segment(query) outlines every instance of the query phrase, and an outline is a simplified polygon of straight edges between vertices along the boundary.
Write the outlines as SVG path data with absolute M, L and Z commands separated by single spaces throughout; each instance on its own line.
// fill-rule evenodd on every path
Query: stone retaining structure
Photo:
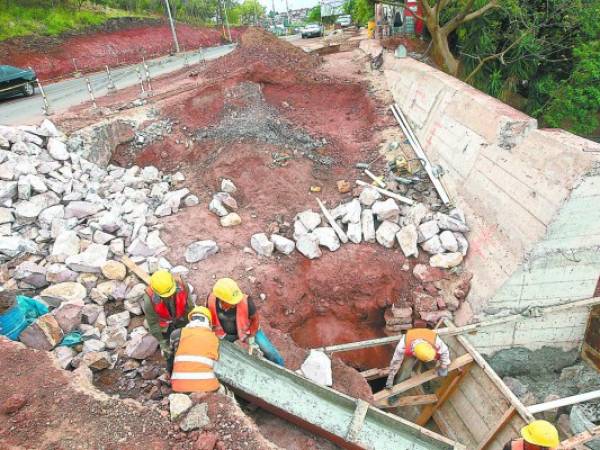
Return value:
M 558 129 L 538 129 L 536 120 L 434 68 L 410 58 L 397 59 L 391 54 L 385 54 L 383 69 L 387 82 L 395 101 L 407 117 L 431 162 L 442 166 L 446 172 L 442 180 L 456 206 L 462 208 L 470 219 L 470 248 L 465 268 L 474 273 L 469 301 L 474 313 L 482 316 L 506 311 L 517 312 L 532 306 L 548 306 L 592 297 L 600 272 L 600 152 L 600 145 Z M 581 343 L 587 319 L 587 310 L 573 310 L 568 316 L 552 317 L 480 332 L 477 336 L 477 348 L 485 353 L 517 345 L 534 349 L 547 345 L 569 349 Z M 382 49 L 376 41 L 364 40 L 359 47 L 370 55 L 377 55 Z M 471 312 L 463 310 L 462 321 L 470 320 Z

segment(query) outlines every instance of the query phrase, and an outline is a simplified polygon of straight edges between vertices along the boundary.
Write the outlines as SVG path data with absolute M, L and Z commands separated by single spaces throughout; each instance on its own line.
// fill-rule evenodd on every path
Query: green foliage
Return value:
M 318 5 L 310 9 L 307 15 L 307 22 L 312 22 L 310 23 L 317 22 L 321 22 L 321 7 L 322 6 Z
M 547 82 L 543 87 L 548 90 L 544 93 L 549 96 L 549 100 L 545 108 L 542 108 L 542 117 L 547 124 L 554 127 L 566 126 L 577 134 L 590 135 L 600 126 L 600 39 L 586 44 L 581 44 L 573 50 L 575 62 L 573 69 L 569 78 L 558 82 L 554 81 Z
M 227 13 L 231 24 L 236 25 L 255 25 L 260 19 L 265 18 L 266 8 L 259 3 L 258 0 L 244 0 L 242 3 L 235 6 Z
M 50 35 L 57 35 L 66 31 L 80 29 L 101 24 L 110 18 L 126 15 L 122 12 L 113 10 L 105 11 L 99 11 L 74 8 L 69 4 L 52 8 L 36 6 L 25 6 L 9 3 L 0 8 L 0 40 L 35 34 Z
M 372 20 L 374 17 L 374 3 L 369 0 L 349 0 L 344 3 L 343 8 L 345 14 L 351 14 L 353 22 L 360 26 L 366 26 L 369 20 Z
M 462 25 L 451 39 L 455 54 L 460 56 L 463 77 L 468 77 L 484 58 L 489 58 L 478 72 L 469 81 L 480 89 L 503 100 L 515 99 L 515 94 L 522 98 L 525 111 L 541 120 L 542 125 L 560 126 L 581 134 L 591 133 L 598 125 L 598 114 L 600 110 L 598 92 L 593 85 L 594 76 L 598 84 L 600 24 L 600 0 L 501 0 L 501 7 L 476 20 Z M 450 17 L 457 12 L 451 8 L 444 11 L 443 17 Z M 476 0 L 482 5 L 487 0 Z

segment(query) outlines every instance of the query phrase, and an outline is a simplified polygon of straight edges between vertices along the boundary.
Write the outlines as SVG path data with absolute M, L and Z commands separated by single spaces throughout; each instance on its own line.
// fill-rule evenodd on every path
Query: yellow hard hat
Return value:
M 203 315 L 208 318 L 209 321 L 212 325 L 212 315 L 210 311 L 207 307 L 201 306 L 195 306 L 190 312 L 188 315 L 188 320 L 191 321 L 193 316 L 199 314 Z
M 528 443 L 544 447 L 551 448 L 557 447 L 560 443 L 560 441 L 557 429 L 550 423 L 544 420 L 536 420 L 521 429 L 521 434 L 524 440 Z
M 170 297 L 175 293 L 176 289 L 176 284 L 173 275 L 169 272 L 165 270 L 158 270 L 151 275 L 150 281 L 150 285 L 153 291 L 157 293 L 161 297 Z
M 244 295 L 239 288 L 237 284 L 233 279 L 229 278 L 222 278 L 217 281 L 214 286 L 212 291 L 215 296 L 222 301 L 231 305 L 236 305 L 243 299 Z
M 420 342 L 415 345 L 414 354 L 420 361 L 425 362 L 429 362 L 434 360 L 436 356 L 436 351 L 430 343 L 426 342 Z

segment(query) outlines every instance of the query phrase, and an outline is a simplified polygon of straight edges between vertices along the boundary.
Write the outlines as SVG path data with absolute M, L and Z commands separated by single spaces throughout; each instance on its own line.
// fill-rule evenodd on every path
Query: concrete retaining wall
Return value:
M 454 203 L 464 209 L 472 230 L 468 238 L 471 245 L 465 266 L 475 274 L 468 302 L 476 315 L 562 303 L 592 297 L 600 272 L 600 174 L 592 172 L 600 160 L 600 145 L 561 130 L 538 129 L 536 120 L 454 78 L 411 58 L 397 59 L 388 53 L 385 58 L 384 73 L 395 101 L 405 113 L 430 160 L 446 169 L 443 181 Z M 523 345 L 533 349 L 547 344 L 571 349 L 582 340 L 586 311 L 572 311 L 568 317 L 550 318 L 523 325 L 515 325 L 478 334 L 476 345 L 484 353 L 514 345 Z M 370 55 L 379 52 L 373 40 L 361 46 Z M 464 310 L 461 318 L 470 318 Z

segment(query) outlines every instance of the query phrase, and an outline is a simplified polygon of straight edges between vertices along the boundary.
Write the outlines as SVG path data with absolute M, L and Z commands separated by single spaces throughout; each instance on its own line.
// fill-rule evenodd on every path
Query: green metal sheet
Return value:
M 398 417 L 369 406 L 362 427 L 355 431 L 356 440 L 351 443 L 346 441 L 357 404 L 357 400 L 329 388 L 318 385 L 289 370 L 280 367 L 266 360 L 251 356 L 238 347 L 222 340 L 219 360 L 215 366 L 215 372 L 220 380 L 234 389 L 263 402 L 280 411 L 292 421 L 307 424 L 323 432 L 346 442 L 350 448 L 365 448 L 377 450 L 425 450 L 465 448 L 455 442 L 417 426 Z

